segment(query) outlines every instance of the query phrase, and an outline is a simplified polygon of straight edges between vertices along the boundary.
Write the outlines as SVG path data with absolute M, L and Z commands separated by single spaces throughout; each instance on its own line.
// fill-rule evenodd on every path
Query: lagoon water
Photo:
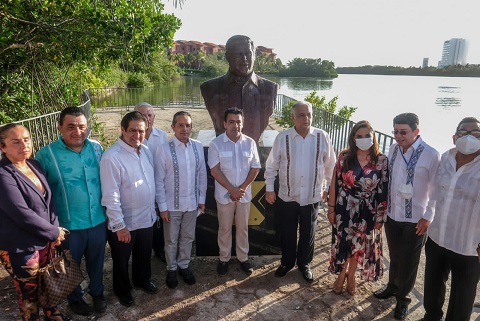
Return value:
M 459 120 L 470 115 L 480 119 L 480 78 L 452 77 L 385 76 L 377 75 L 340 75 L 336 79 L 329 81 L 310 78 L 270 78 L 280 84 L 280 93 L 299 99 L 303 99 L 313 90 L 317 90 L 319 96 L 324 96 L 329 100 L 338 95 L 338 106 L 353 106 L 358 108 L 351 119 L 357 121 L 364 119 L 370 121 L 374 129 L 389 134 L 393 128 L 392 120 L 397 114 L 405 112 L 414 112 L 420 117 L 420 133 L 425 141 L 442 153 L 453 146 L 452 138 Z
M 323 80 L 316 78 L 284 78 L 266 77 L 280 84 L 279 92 L 300 100 L 305 98 L 310 92 L 317 90 L 319 96 L 325 96 L 328 101 L 338 95 L 338 106 L 353 106 L 358 108 L 350 120 L 357 121 L 364 119 L 370 121 L 374 129 L 389 135 L 393 128 L 392 120 L 398 114 L 405 112 L 414 112 L 420 117 L 420 133 L 424 139 L 441 153 L 453 147 L 452 137 L 459 121 L 463 118 L 469 116 L 480 118 L 480 78 L 454 77 L 393 76 L 371 75 L 340 75 L 335 80 Z M 206 79 L 194 77 L 185 77 L 167 85 L 173 87 L 197 87 Z

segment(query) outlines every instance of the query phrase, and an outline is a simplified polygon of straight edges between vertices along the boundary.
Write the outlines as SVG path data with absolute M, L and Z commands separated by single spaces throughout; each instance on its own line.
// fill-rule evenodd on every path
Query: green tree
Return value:
M 315 77 L 330 78 L 334 78 L 338 77 L 335 67 L 333 62 L 327 60 L 323 60 L 323 61 L 319 58 L 314 59 L 312 58 L 295 58 L 287 63 L 287 67 L 280 72 L 278 76 L 291 77 Z
M 334 114 L 346 120 L 350 119 L 354 112 L 356 111 L 357 107 L 352 107 L 344 106 L 337 110 L 338 106 L 337 105 L 338 96 L 336 96 L 329 101 L 326 100 L 325 96 L 319 97 L 316 90 L 307 95 L 304 100 L 311 103 L 313 107 L 313 119 L 318 121 L 322 116 L 324 111 Z M 294 126 L 292 118 L 292 106 L 296 103 L 293 101 L 283 107 L 282 112 L 280 116 L 276 118 L 276 123 L 284 127 L 288 128 Z M 339 123 L 335 125 L 339 125 L 344 122 L 341 119 Z

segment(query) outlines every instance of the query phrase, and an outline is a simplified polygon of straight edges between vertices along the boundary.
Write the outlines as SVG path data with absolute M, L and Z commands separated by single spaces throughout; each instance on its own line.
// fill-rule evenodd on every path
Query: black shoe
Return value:
M 228 270 L 228 262 L 219 261 L 217 265 L 217 274 L 221 276 L 223 276 L 227 274 Z
M 129 293 L 125 295 L 119 295 L 117 294 L 118 299 L 120 304 L 126 307 L 129 307 L 133 305 L 134 303 L 133 296 L 130 294 L 132 293 Z
M 313 273 L 309 267 L 303 267 L 303 268 L 298 270 L 301 272 L 304 279 L 306 281 L 309 283 L 311 283 L 315 280 L 314 279 Z
M 251 275 L 253 273 L 253 269 L 249 261 L 250 260 L 247 260 L 243 262 L 240 262 L 240 266 L 243 272 L 244 271 L 247 275 Z
M 136 287 L 141 288 L 145 292 L 149 294 L 153 294 L 158 292 L 158 288 L 157 287 L 152 281 L 148 281 L 146 284 L 138 286 L 136 284 Z
M 398 320 L 404 320 L 406 317 L 408 313 L 408 305 L 406 304 L 397 304 L 394 310 L 394 318 Z
M 177 271 L 175 270 L 169 270 L 167 274 L 166 280 L 166 284 L 168 288 L 172 289 L 176 288 L 178 284 L 177 275 Z
M 155 256 L 159 258 L 162 262 L 166 263 L 166 261 L 165 252 L 161 251 L 157 251 L 159 252 L 155 252 Z
M 188 267 L 184 269 L 179 269 L 179 273 L 183 278 L 184 282 L 189 285 L 192 285 L 196 283 L 196 280 L 194 275 Z
M 82 299 L 81 300 L 72 302 L 69 302 L 68 304 L 71 310 L 76 314 L 84 316 L 89 316 L 93 314 L 93 308 L 89 305 Z
M 374 296 L 379 299 L 386 299 L 396 295 L 397 291 L 396 289 L 395 289 L 391 286 L 387 285 L 387 286 L 385 289 L 374 292 Z
M 103 294 L 98 296 L 92 297 L 93 303 L 93 308 L 96 313 L 103 313 L 106 311 L 107 303 L 105 298 L 103 295 Z
M 278 277 L 283 277 L 292 269 L 290 268 L 285 267 L 287 266 L 282 265 L 280 265 L 278 269 L 275 272 L 275 276 Z

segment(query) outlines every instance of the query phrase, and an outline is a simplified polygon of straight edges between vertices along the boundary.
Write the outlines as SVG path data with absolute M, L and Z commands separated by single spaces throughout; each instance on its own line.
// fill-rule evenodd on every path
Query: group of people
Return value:
M 189 137 L 193 126 L 191 114 L 183 110 L 174 114 L 171 125 L 173 138 L 154 126 L 155 114 L 151 104 L 141 102 L 121 119 L 121 136 L 104 153 L 101 144 L 88 138 L 88 121 L 80 107 L 68 107 L 61 111 L 58 121 L 59 139 L 39 150 L 32 160 L 32 139 L 26 127 L 12 123 L 0 127 L 0 196 L 0 261 L 12 277 L 19 296 L 20 313 L 23 320 L 40 320 L 37 293 L 38 278 L 35 273 L 49 262 L 49 253 L 60 245 L 68 249 L 79 265 L 83 257 L 90 282 L 87 290 L 92 299 L 92 306 L 85 301 L 83 289 L 79 286 L 67 298 L 70 309 L 80 315 L 103 313 L 108 305 L 104 296 L 103 269 L 106 241 L 110 246 L 113 265 L 113 290 L 121 304 L 128 307 L 134 304 L 132 285 L 151 294 L 159 291 L 152 279 L 151 262 L 152 251 L 167 265 L 166 286 L 172 289 L 178 286 L 178 274 L 188 286 L 197 283 L 190 266 L 197 216 L 204 214 L 207 186 L 207 162 L 215 182 L 215 196 L 217 210 L 219 259 L 216 270 L 219 276 L 227 275 L 232 253 L 232 226 L 235 225 L 235 253 L 241 270 L 250 276 L 254 269 L 249 260 L 248 222 L 252 197 L 251 186 L 261 169 L 257 144 L 275 105 L 277 85 L 253 73 L 255 52 L 253 43 L 247 36 L 234 36 L 226 43 L 226 55 L 230 70 L 225 76 L 210 80 L 200 86 L 217 135 L 210 143 L 206 162 L 202 143 Z M 384 273 L 382 230 L 384 224 L 390 256 L 389 280 L 385 288 L 374 293 L 378 299 L 396 298 L 394 317 L 401 320 L 406 318 L 410 301 L 409 294 L 415 283 L 421 253 L 425 244 L 426 259 L 424 293 L 425 321 L 442 320 L 447 280 L 451 272 L 451 286 L 446 321 L 468 321 L 471 315 L 480 274 L 480 121 L 472 117 L 463 118 L 452 137 L 455 147 L 441 155 L 419 135 L 419 118 L 413 113 L 400 114 L 393 119 L 393 133 L 396 143 L 390 146 L 388 156 L 380 152 L 375 132 L 368 120 L 355 123 L 348 137 L 348 147 L 336 156 L 328 132 L 312 126 L 313 109 L 310 103 L 301 101 L 293 104 L 291 116 L 294 126 L 277 134 L 265 165 L 266 202 L 275 208 L 275 227 L 280 240 L 281 260 L 274 276 L 283 277 L 296 266 L 306 283 L 314 282 L 312 263 L 319 206 L 322 201 L 328 205 L 328 219 L 332 226 L 332 244 L 329 270 L 337 275 L 332 291 L 341 295 L 346 281 L 346 291 L 353 296 L 356 291 L 356 271 L 360 269 L 362 278 L 369 281 L 378 280 Z M 54 307 L 42 307 L 45 321 L 72 320 Z M 129 267 L 130 257 L 132 262 L 132 276 L 130 282 Z
M 386 288 L 373 292 L 377 299 L 397 298 L 393 318 L 403 320 L 408 315 L 409 295 L 414 286 L 423 247 L 426 255 L 424 294 L 425 321 L 443 321 L 443 308 L 446 292 L 446 282 L 451 273 L 451 286 L 448 307 L 444 320 L 467 321 L 472 313 L 480 271 L 480 121 L 472 116 L 461 120 L 453 136 L 455 147 L 441 155 L 420 137 L 418 116 L 413 113 L 402 113 L 393 119 L 393 134 L 396 142 L 390 146 L 388 157 L 380 153 L 375 133 L 368 121 L 360 121 L 353 126 L 348 138 L 348 148 L 340 152 L 331 181 L 328 203 L 328 218 L 333 227 L 333 238 L 329 270 L 339 275 L 333 285 L 333 291 L 338 294 L 342 293 L 345 280 L 348 294 L 355 295 L 355 271 L 359 269 L 364 280 L 377 280 L 383 275 L 383 263 L 381 230 L 384 224 L 390 257 L 389 278 Z

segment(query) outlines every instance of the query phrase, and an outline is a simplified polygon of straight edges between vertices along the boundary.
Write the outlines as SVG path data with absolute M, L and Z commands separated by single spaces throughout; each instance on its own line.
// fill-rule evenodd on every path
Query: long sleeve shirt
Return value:
M 249 173 L 252 168 L 261 168 L 256 142 L 251 138 L 242 134 L 238 142 L 232 142 L 225 133 L 215 138 L 210 144 L 208 151 L 208 164 L 211 169 L 219 163 L 219 168 L 225 177 L 233 186 L 238 187 L 245 181 Z M 230 198 L 225 196 L 229 191 L 215 180 L 215 198 L 218 203 L 223 204 L 227 204 L 233 202 Z M 245 192 L 245 196 L 240 199 L 240 203 L 248 203 L 252 200 L 251 184 Z
M 156 215 L 154 207 L 155 197 L 155 190 L 154 169 L 152 163 L 152 156 L 146 145 L 141 145 L 139 155 L 137 149 L 127 144 L 119 138 L 116 143 L 106 150 L 102 157 L 100 164 L 100 173 L 102 189 L 102 205 L 106 207 L 106 212 L 109 221 L 108 227 L 111 231 L 115 232 L 126 227 L 130 231 L 152 227 L 156 219 Z
M 168 135 L 163 131 L 159 129 L 155 128 L 153 128 L 149 138 L 144 140 L 143 144 L 147 146 L 149 149 L 153 157 L 155 157 L 157 149 L 163 144 L 167 142 L 168 140 Z
M 311 127 L 305 138 L 298 134 L 294 128 L 288 129 L 278 134 L 275 140 L 267 160 L 265 173 L 266 189 L 267 192 L 274 191 L 274 182 L 278 171 L 279 181 L 279 187 L 278 196 L 285 202 L 295 201 L 301 206 L 317 203 L 321 200 L 322 193 L 329 185 L 334 169 L 336 158 L 335 153 L 329 135 L 324 131 L 317 128 Z
M 60 136 L 58 140 L 44 147 L 37 152 L 35 156 L 42 166 L 45 172 L 47 179 L 52 191 L 57 210 L 60 225 L 70 230 L 77 230 L 91 228 L 105 222 L 106 218 L 105 211 L 101 203 L 101 199 L 100 168 L 99 164 L 101 156 L 103 152 L 101 145 L 96 141 L 86 139 L 82 150 L 78 152 L 68 147 Z
M 435 176 L 438 168 L 440 157 L 439 153 L 432 147 L 424 142 L 420 135 L 404 154 L 402 148 L 395 143 L 390 147 L 388 155 L 390 171 L 388 213 L 387 215 L 392 219 L 398 222 L 405 222 L 416 223 L 422 218 L 432 222 L 435 214 L 435 202 L 431 196 Z M 401 185 L 407 184 L 408 168 L 411 168 L 411 183 L 413 187 L 413 196 L 410 201 L 401 197 L 400 192 Z
M 457 152 L 455 147 L 443 154 L 441 160 L 435 182 L 436 187 L 433 196 L 436 200 L 435 213 L 435 218 L 428 228 L 428 234 L 431 239 L 440 246 L 459 254 L 467 256 L 477 256 L 477 247 L 480 242 L 480 156 L 478 156 L 472 161 L 462 166 L 457 171 L 455 156 Z
M 160 211 L 179 211 L 183 212 L 196 210 L 199 204 L 205 204 L 207 185 L 206 167 L 203 146 L 199 141 L 191 139 L 185 144 L 174 137 L 159 147 L 155 156 L 156 199 Z

